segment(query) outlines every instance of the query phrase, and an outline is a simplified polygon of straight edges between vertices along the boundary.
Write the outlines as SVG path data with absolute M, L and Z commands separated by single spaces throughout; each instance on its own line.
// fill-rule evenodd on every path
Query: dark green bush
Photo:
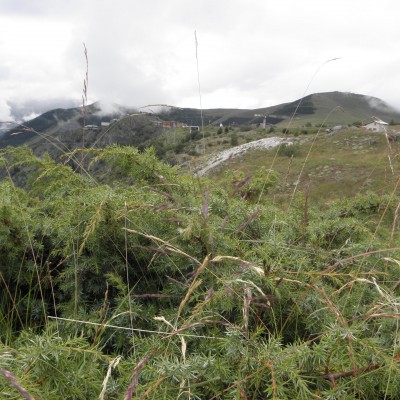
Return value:
M 230 142 L 231 146 L 236 146 L 240 143 L 238 141 L 238 137 L 236 133 L 232 133 L 230 137 Z
M 175 153 L 180 154 L 178 153 L 182 153 L 185 147 L 185 144 L 182 142 L 178 142 L 175 146 L 175 150 L 174 148 Z
M 244 125 L 240 126 L 240 131 L 243 132 L 247 132 L 251 131 L 252 127 L 249 125 Z
M 301 151 L 300 145 L 294 144 L 283 144 L 279 147 L 278 152 L 278 156 L 294 157 L 299 155 Z

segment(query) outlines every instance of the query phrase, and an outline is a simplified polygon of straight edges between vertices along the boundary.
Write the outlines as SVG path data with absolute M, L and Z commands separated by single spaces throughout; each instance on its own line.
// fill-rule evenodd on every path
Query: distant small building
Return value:
M 102 121 L 101 123 L 101 127 L 108 127 L 110 124 L 110 122 Z
M 159 121 L 158 124 L 163 128 L 172 128 L 183 127 L 184 125 L 184 123 L 177 121 Z
M 362 127 L 370 131 L 377 132 L 386 132 L 387 130 L 388 123 L 376 117 L 372 117 L 372 122 L 371 122 L 368 124 Z

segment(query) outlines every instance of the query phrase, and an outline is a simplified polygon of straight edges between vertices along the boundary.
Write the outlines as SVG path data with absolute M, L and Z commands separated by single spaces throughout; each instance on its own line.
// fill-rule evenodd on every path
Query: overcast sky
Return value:
M 115 103 L 136 107 L 159 103 L 200 108 L 199 80 L 202 108 L 260 108 L 295 100 L 306 94 L 339 90 L 377 97 L 400 109 L 400 1 L 393 0 L 121 0 L 0 0 L 0 121 L 24 117 L 56 107 L 80 104 L 86 67 L 83 43 L 87 46 L 89 65 L 88 102 L 100 100 L 107 104 Z M 195 30 L 197 34 L 197 61 L 196 56 Z

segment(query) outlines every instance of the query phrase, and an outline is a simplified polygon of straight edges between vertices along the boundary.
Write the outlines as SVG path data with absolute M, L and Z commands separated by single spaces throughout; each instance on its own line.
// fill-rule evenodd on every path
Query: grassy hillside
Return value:
M 300 127 L 309 123 L 316 125 L 324 123 L 328 126 L 343 125 L 351 124 L 357 121 L 367 123 L 372 116 L 376 116 L 388 122 L 392 121 L 396 122 L 400 122 L 400 112 L 394 109 L 379 99 L 358 94 L 337 92 L 322 93 L 312 94 L 300 99 L 284 104 L 253 110 L 227 110 L 214 122 L 219 123 L 232 123 L 236 117 L 240 124 L 254 124 L 263 122 L 263 117 L 255 117 L 255 114 L 263 115 L 267 115 L 267 123 L 280 126 L 287 126 L 290 120 L 291 126 Z
M 287 202 L 294 191 L 307 192 L 314 201 L 323 202 L 343 197 L 351 197 L 369 190 L 384 192 L 395 184 L 400 172 L 400 142 L 388 142 L 385 135 L 381 133 L 368 132 L 362 129 L 349 128 L 332 135 L 323 134 L 316 136 L 295 137 L 295 144 L 286 148 L 280 148 L 252 151 L 238 157 L 231 158 L 228 162 L 210 172 L 211 176 L 220 181 L 224 179 L 226 170 L 240 171 L 246 175 L 254 175 L 261 166 L 279 173 L 281 179 L 274 190 L 277 200 Z M 199 156 L 191 162 L 199 164 L 206 163 L 207 157 Z
M 329 126 L 340 125 L 347 125 L 359 121 L 366 125 L 372 116 L 376 116 L 387 122 L 400 122 L 400 113 L 396 110 L 392 108 L 379 99 L 352 93 L 331 92 L 329 93 L 321 93 L 308 96 L 304 99 L 312 103 L 314 109 L 314 113 L 307 114 L 294 121 L 296 127 L 310 121 L 313 124 L 324 123 Z

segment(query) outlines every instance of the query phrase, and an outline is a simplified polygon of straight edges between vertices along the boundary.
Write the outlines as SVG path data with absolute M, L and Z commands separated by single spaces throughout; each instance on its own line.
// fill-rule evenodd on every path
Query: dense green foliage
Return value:
M 90 159 L 76 173 L 69 165 L 56 163 L 49 157 L 37 158 L 26 148 L 3 150 L 0 160 L 7 176 L 0 184 L 0 390 L 3 399 L 20 399 L 22 387 L 36 399 L 187 399 L 396 399 L 400 397 L 399 281 L 400 259 L 399 235 L 396 228 L 399 199 L 394 192 L 386 195 L 372 193 L 331 204 L 323 210 L 311 207 L 302 195 L 295 198 L 289 210 L 283 210 L 269 199 L 268 189 L 277 177 L 264 169 L 254 176 L 227 175 L 224 185 L 217 186 L 209 180 L 180 174 L 179 170 L 161 163 L 151 148 L 141 153 L 136 148 L 112 146 L 104 149 L 81 150 L 69 155 L 69 160 Z M 90 170 L 100 165 L 101 179 L 96 180 Z

